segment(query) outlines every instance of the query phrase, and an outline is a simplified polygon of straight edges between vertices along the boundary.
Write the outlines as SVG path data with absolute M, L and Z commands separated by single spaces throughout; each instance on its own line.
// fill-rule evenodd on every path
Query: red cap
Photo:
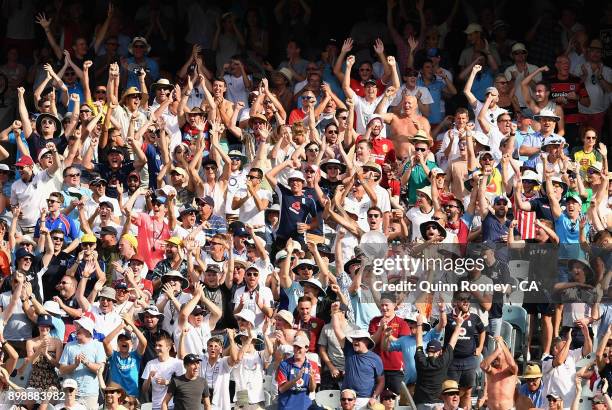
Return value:
M 22 166 L 31 166 L 35 164 L 30 156 L 23 156 L 16 162 L 15 166 L 17 167 Z

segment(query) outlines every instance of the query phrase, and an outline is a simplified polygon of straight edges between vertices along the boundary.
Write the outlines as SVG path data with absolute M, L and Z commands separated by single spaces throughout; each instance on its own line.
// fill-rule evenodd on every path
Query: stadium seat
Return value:
M 509 348 L 512 354 L 514 355 L 514 347 L 513 330 L 513 325 L 503 319 L 502 323 L 500 335 L 504 340 Z
M 528 279 L 528 277 L 530 262 L 526 260 L 508 260 L 508 266 L 510 273 L 511 277 L 519 280 L 522 279 Z
M 329 407 L 333 409 L 337 408 L 339 406 L 341 393 L 340 390 L 323 390 L 316 393 L 316 402 L 318 406 L 325 407 Z
M 31 365 L 27 365 L 24 371 L 21 375 L 16 374 L 17 370 L 23 366 L 24 358 L 19 358 L 16 365 L 15 370 L 11 376 L 10 379 L 12 382 L 21 387 L 25 388 L 29 380 L 30 374 L 32 369 Z
M 527 356 L 527 349 L 526 340 L 528 333 L 528 315 L 526 310 L 522 307 L 515 305 L 505 305 L 503 309 L 502 317 L 504 321 L 510 323 L 514 330 L 512 341 L 515 349 L 511 349 L 514 355 L 516 351 L 520 351 L 524 362 Z
M 411 408 L 414 410 L 416 410 L 416 406 L 411 395 L 409 390 L 404 382 L 402 382 L 400 386 L 400 394 L 399 403 L 403 404 L 403 406 L 396 406 L 396 410 L 398 408 L 407 408 L 405 409 Z

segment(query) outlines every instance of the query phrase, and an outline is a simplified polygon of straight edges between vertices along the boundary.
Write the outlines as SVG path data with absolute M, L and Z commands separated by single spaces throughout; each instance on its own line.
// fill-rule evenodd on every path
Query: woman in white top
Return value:
M 215 122 L 212 126 L 210 133 L 211 152 L 209 158 L 201 163 L 204 170 L 204 177 L 205 181 L 201 178 L 198 172 L 203 153 L 203 148 L 197 150 L 191 162 L 189 169 L 190 176 L 194 179 L 194 184 L 196 191 L 197 197 L 211 196 L 214 200 L 214 204 L 213 214 L 225 218 L 225 196 L 231 171 L 231 161 L 228 155 L 222 149 L 219 144 L 219 138 L 222 128 L 221 122 Z M 223 161 L 223 171 L 220 177 L 217 173 L 221 160 Z

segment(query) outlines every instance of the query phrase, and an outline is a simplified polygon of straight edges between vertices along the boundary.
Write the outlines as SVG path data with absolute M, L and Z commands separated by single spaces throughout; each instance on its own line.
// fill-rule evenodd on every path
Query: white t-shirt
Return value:
M 247 201 L 243 203 L 241 207 L 237 210 L 239 214 L 239 220 L 244 223 L 254 226 L 262 226 L 253 230 L 256 231 L 264 231 L 265 227 L 265 210 L 259 211 L 255 203 L 255 201 L 251 196 Z M 258 197 L 263 200 L 267 200 L 272 203 L 272 193 L 268 190 L 260 188 L 257 192 Z M 232 196 L 235 198 L 241 199 L 247 196 L 247 188 L 241 188 Z
M 448 169 L 449 164 L 460 157 L 459 145 L 460 133 L 456 128 L 452 128 L 454 129 L 449 130 L 438 136 L 442 141 L 440 150 L 436 154 L 436 161 L 439 167 L 445 171 Z M 444 153 L 445 151 L 451 143 L 451 132 L 454 137 L 452 141 L 452 146 L 447 159 Z
M 356 125 L 355 123 L 357 133 L 363 135 L 365 134 L 367 125 L 370 119 L 374 114 L 377 106 L 384 97 L 384 94 L 382 94 L 376 98 L 371 103 L 367 102 L 365 98 L 357 96 L 353 90 L 351 90 L 351 97 L 354 101 L 355 107 Z M 386 137 L 385 127 L 383 127 L 381 133 L 381 137 Z
M 231 402 L 230 400 L 229 389 L 230 376 L 232 368 L 229 364 L 229 357 L 225 357 L 218 359 L 214 365 L 210 365 L 207 354 L 201 355 L 202 361 L 200 367 L 200 376 L 206 380 L 209 387 L 212 387 L 213 391 L 213 396 L 211 402 L 213 409 L 223 409 L 230 408 Z
M 509 66 L 504 72 L 504 75 L 507 81 L 512 81 L 512 72 L 516 72 L 515 84 L 514 85 L 515 94 L 519 102 L 520 107 L 526 107 L 526 103 L 523 94 L 522 96 L 521 83 L 525 79 L 525 75 L 518 70 L 516 64 Z M 539 68 L 532 64 L 526 63 L 528 73 L 532 73 Z M 538 73 L 534 78 L 534 82 L 539 82 L 542 78 L 541 73 Z
M 117 199 L 106 196 L 100 197 L 98 203 L 92 198 L 87 198 L 84 203 L 85 209 L 85 213 L 89 219 L 95 212 L 97 208 L 98 209 L 100 202 L 110 202 L 113 206 L 113 215 L 117 217 L 122 217 L 121 212 Z M 97 216 L 95 222 L 99 222 L 99 216 Z
M 233 301 L 235 309 L 239 305 L 241 300 L 244 302 L 243 309 L 252 310 L 255 314 L 255 330 L 260 332 L 263 325 L 265 317 L 264 313 L 258 308 L 256 298 L 258 292 L 247 292 L 245 286 L 238 288 L 235 292 Z M 271 290 L 264 286 L 259 286 L 259 297 L 264 306 L 271 307 L 273 302 L 273 295 Z
M 223 77 L 227 85 L 227 91 L 225 95 L 225 98 L 233 103 L 241 101 L 246 105 L 248 105 L 248 91 L 245 86 L 242 76 L 237 77 L 227 74 Z M 252 76 L 248 75 L 249 78 L 252 82 Z
M 141 377 L 144 380 L 148 379 L 151 372 L 155 372 L 151 382 L 152 390 L 152 409 L 160 409 L 163 400 L 167 391 L 167 385 L 158 384 L 156 381 L 157 378 L 162 378 L 169 381 L 173 375 L 179 376 L 184 374 L 185 372 L 183 364 L 181 360 L 177 358 L 170 357 L 161 363 L 157 358 L 152 360 L 147 363 Z M 173 400 L 170 400 L 168 408 L 173 408 L 174 406 Z
M 176 236 L 183 239 L 189 235 L 197 226 L 189 229 L 186 229 L 179 225 L 177 225 L 172 233 L 172 236 Z M 196 234 L 195 239 L 196 244 L 201 247 L 205 245 L 206 241 L 206 237 L 205 232 L 201 231 Z
M 265 400 L 263 384 L 264 374 L 264 361 L 262 352 L 252 352 L 244 354 L 242 360 L 232 369 L 232 376 L 236 383 L 236 392 L 244 390 L 248 391 L 249 403 L 252 404 L 260 403 Z
M 210 315 L 206 315 L 203 319 L 199 327 L 195 327 L 188 322 L 184 324 L 185 327 L 190 329 L 185 336 L 184 344 L 186 353 L 201 354 L 206 351 L 207 343 L 211 336 L 211 330 L 209 324 Z M 177 326 L 173 334 L 175 346 L 178 346 L 180 341 L 181 329 Z
M 488 112 L 486 116 L 486 119 L 492 127 L 497 127 L 496 123 L 498 116 L 507 111 L 497 105 L 494 109 L 489 108 Z M 474 113 L 476 120 L 480 112 L 483 108 L 483 103 L 476 99 L 476 106 L 474 109 Z M 478 131 L 482 131 L 479 121 L 475 120 L 475 129 Z
M 173 334 L 175 330 L 178 326 L 179 313 L 180 309 L 176 309 L 171 301 L 168 301 L 165 306 L 163 310 L 164 318 L 162 325 L 162 329 L 166 331 L 170 334 Z M 187 302 L 192 299 L 192 295 L 186 292 L 182 292 L 177 297 L 178 301 L 181 306 Z M 166 297 L 164 294 L 159 297 Z
M 404 83 L 396 93 L 394 98 L 391 103 L 392 106 L 396 106 L 401 103 L 404 95 L 410 95 L 416 97 L 420 92 L 420 97 L 419 99 L 421 104 L 426 105 L 433 104 L 434 102 L 432 95 L 427 87 L 419 86 L 415 86 L 415 88 L 411 90 L 406 87 Z M 419 110 L 417 108 L 417 113 L 421 114 Z
M 109 313 L 105 314 L 101 311 L 99 306 L 99 302 L 96 302 L 90 306 L 90 312 L 94 315 L 95 321 L 95 325 L 96 331 L 105 335 L 109 335 L 117 326 L 122 323 L 122 319 L 120 315 L 114 310 Z M 116 337 L 111 341 L 111 345 L 115 350 L 116 346 Z
M 232 199 L 236 193 L 241 189 L 246 186 L 246 180 L 247 170 L 244 169 L 239 171 L 231 173 L 228 181 L 225 210 L 226 214 L 237 214 L 240 212 L 237 210 L 232 210 Z
M 570 350 L 564 363 L 556 367 L 553 367 L 553 359 L 551 355 L 542 362 L 542 371 L 543 375 L 542 380 L 542 397 L 552 393 L 558 394 L 562 399 L 564 404 L 564 408 L 569 409 L 574 398 L 576 390 L 574 381 L 576 372 L 576 362 L 582 358 L 582 348 Z
M 579 103 L 578 107 L 580 113 L 589 114 L 593 114 L 605 112 L 609 105 L 609 94 L 605 92 L 605 91 L 594 76 L 590 63 L 586 63 L 577 68 L 577 75 L 581 75 L 581 67 L 584 66 L 587 72 L 587 76 L 584 84 L 590 99 L 590 104 L 588 107 L 584 106 Z M 612 83 L 612 69 L 607 66 L 603 66 L 602 73 L 603 79 L 609 83 Z M 595 84 L 593 84 L 593 80 L 595 80 Z
M 430 221 L 432 216 L 434 212 L 433 207 L 429 213 L 423 213 L 418 206 L 414 206 L 407 211 L 406 215 L 412 225 L 411 232 L 411 241 L 419 239 L 423 239 L 420 230 L 420 226 L 423 222 Z

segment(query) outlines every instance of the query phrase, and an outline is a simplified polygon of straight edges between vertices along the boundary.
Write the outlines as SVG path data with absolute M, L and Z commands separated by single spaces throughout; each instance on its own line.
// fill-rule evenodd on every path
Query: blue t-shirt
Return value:
M 562 212 L 560 216 L 554 220 L 554 228 L 560 240 L 558 258 L 561 259 L 585 259 L 585 255 L 579 244 L 580 217 L 572 222 L 566 212 Z M 588 223 L 584 230 L 587 232 L 591 229 Z
M 535 392 L 531 392 L 528 387 L 528 383 L 523 383 L 519 388 L 519 394 L 526 396 L 531 399 L 533 403 L 535 408 L 544 408 L 546 405 L 545 398 L 542 393 L 543 389 L 542 382 L 539 388 Z
M 145 151 L 145 155 L 147 159 L 147 163 L 149 172 L 149 187 L 152 189 L 157 189 L 157 176 L 160 171 L 162 166 L 162 162 L 160 154 L 160 150 L 152 144 L 147 144 Z
M 47 216 L 45 221 L 45 225 L 48 229 L 50 231 L 57 229 L 60 229 L 64 234 L 66 243 L 69 243 L 76 239 L 80 238 L 81 233 L 73 219 L 61 213 L 57 218 L 53 220 L 51 216 Z M 35 227 L 34 238 L 40 237 L 40 218 L 36 223 Z
M 367 398 L 371 397 L 376 386 L 378 377 L 385 375 L 384 374 L 382 359 L 375 353 L 371 351 L 364 353 L 356 353 L 351 343 L 346 339 L 343 349 L 345 360 L 345 377 L 342 385 L 343 389 L 353 389 L 357 394 L 357 398 Z
M 50 331 L 50 335 L 52 338 L 56 338 L 61 340 L 62 342 L 64 341 L 65 329 L 65 325 L 62 319 L 51 315 L 50 314 L 53 326 Z
M 311 220 L 317 216 L 317 206 L 315 200 L 306 196 L 306 192 L 301 196 L 297 196 L 293 195 L 292 191 L 281 184 L 278 184 L 275 190 L 278 195 L 280 202 L 280 220 L 277 232 L 277 238 L 283 238 L 287 239 L 290 237 L 299 241 L 301 235 L 297 232 L 297 223 L 305 223 Z
M 479 101 L 484 102 L 486 98 L 486 89 L 493 86 L 494 84 L 493 72 L 489 69 L 485 69 L 476 74 L 471 91 L 473 94 Z
M 430 106 L 430 114 L 428 115 L 428 119 L 431 124 L 437 124 L 441 123 L 444 117 L 445 113 L 445 108 L 443 104 L 443 98 L 442 91 L 446 86 L 445 82 L 440 79 L 435 77 L 433 81 L 428 84 L 425 84 L 421 77 L 417 81 L 417 86 L 422 86 L 427 88 L 432 96 L 433 102 Z
M 127 358 L 122 358 L 118 351 L 114 351 L 109 359 L 110 373 L 110 380 L 121 385 L 128 395 L 133 396 L 139 396 L 139 390 L 138 385 L 139 379 L 139 371 L 142 359 L 142 356 L 135 351 L 130 352 Z
M 412 384 L 416 382 L 417 378 L 417 373 L 415 361 L 416 345 L 416 337 L 412 334 L 407 336 L 403 336 L 396 340 L 390 343 L 389 351 L 401 351 L 403 356 L 404 366 L 404 382 L 407 384 Z M 423 344 L 426 345 L 431 340 L 439 339 L 441 333 L 434 328 L 423 335 Z
M 77 342 L 68 343 L 65 347 L 59 362 L 63 365 L 70 365 L 75 363 L 75 358 L 82 353 L 86 356 L 88 360 L 94 363 L 103 363 L 107 360 L 101 341 L 92 340 L 84 345 Z M 77 396 L 88 397 L 94 396 L 97 397 L 99 392 L 99 384 L 97 378 L 97 373 L 93 372 L 82 363 L 72 372 L 64 376 L 73 379 L 77 382 L 78 388 Z
M 311 406 L 312 402 L 309 396 L 309 386 L 312 370 L 317 365 L 307 359 L 301 367 L 296 366 L 292 357 L 280 363 L 277 373 L 277 382 L 281 383 L 290 381 L 296 378 L 302 367 L 306 367 L 306 371 L 300 380 L 292 387 L 284 393 L 279 394 L 278 399 L 278 409 L 307 409 Z
M 128 77 L 126 88 L 133 87 L 139 88 L 139 80 L 135 70 L 142 68 L 144 68 L 146 72 L 146 78 L 153 81 L 157 81 L 160 77 L 159 67 L 156 61 L 146 56 L 143 64 L 136 63 L 134 56 L 127 59 L 128 69 Z

